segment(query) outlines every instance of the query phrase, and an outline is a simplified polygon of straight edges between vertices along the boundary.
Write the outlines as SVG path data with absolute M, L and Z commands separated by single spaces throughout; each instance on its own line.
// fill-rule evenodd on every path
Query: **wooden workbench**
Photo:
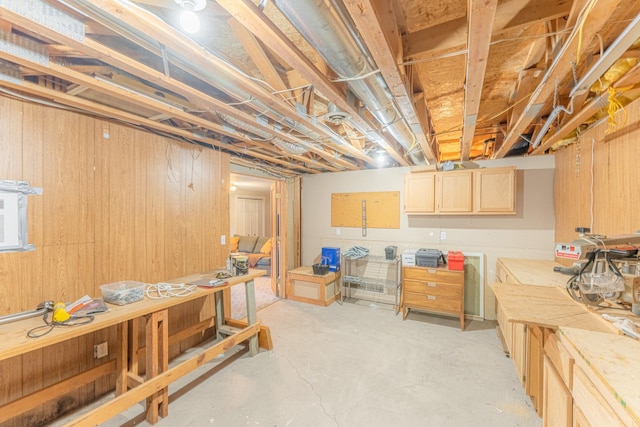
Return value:
M 118 346 L 116 358 L 116 398 L 72 421 L 69 425 L 95 425 L 112 417 L 140 401 L 147 399 L 146 418 L 151 423 L 157 422 L 159 416 L 167 417 L 168 413 L 168 385 L 236 345 L 248 340 L 250 355 L 257 355 L 260 335 L 260 346 L 271 349 L 268 327 L 262 327 L 257 320 L 255 298 L 254 279 L 265 274 L 263 270 L 250 269 L 249 274 L 229 278 L 226 285 L 213 288 L 197 288 L 189 295 L 180 298 L 148 299 L 122 306 L 108 305 L 110 311 L 96 315 L 92 323 L 74 327 L 56 327 L 49 333 L 39 338 L 27 338 L 27 332 L 33 328 L 43 325 L 42 317 L 38 317 L 0 325 L 0 336 L 3 342 L 0 351 L 0 360 L 16 356 L 40 349 L 111 326 L 116 326 L 118 333 Z M 215 314 L 214 323 L 208 322 L 195 326 L 199 331 L 215 325 L 217 337 L 216 343 L 201 353 L 172 367 L 168 368 L 168 309 L 174 306 L 205 297 L 213 295 Z M 247 320 L 243 322 L 230 319 L 225 316 L 224 294 L 228 294 L 230 287 L 245 283 L 246 294 Z M 139 320 L 144 322 L 146 342 L 144 352 L 146 360 L 146 373 L 143 379 L 139 374 L 137 357 L 138 353 L 137 340 L 129 337 L 129 330 L 137 331 Z M 28 409 L 30 395 L 4 405 L 0 409 L 0 423 Z M 217 270 L 172 280 L 171 283 L 186 283 L 199 279 L 214 279 Z M 69 388 L 82 386 L 82 374 L 62 382 Z M 35 394 L 46 394 L 60 388 L 59 383 Z
M 572 299 L 565 289 L 568 276 L 553 272 L 554 262 L 499 258 L 496 268 L 496 280 L 500 282 L 490 285 L 495 293 L 498 323 L 522 385 L 539 414 L 545 416 L 544 425 L 572 426 L 581 425 L 640 425 L 637 415 L 640 411 L 640 394 L 636 380 L 640 375 L 640 343 L 621 334 L 613 325 L 602 317 L 602 313 L 638 319 L 629 312 L 610 309 L 595 309 Z

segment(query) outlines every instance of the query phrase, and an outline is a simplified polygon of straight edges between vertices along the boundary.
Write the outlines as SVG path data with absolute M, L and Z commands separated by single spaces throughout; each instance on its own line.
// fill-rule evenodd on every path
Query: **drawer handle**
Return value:
M 427 282 L 427 286 L 431 287 L 435 287 L 438 285 L 434 282 Z
M 430 300 L 436 300 L 436 296 L 431 295 L 427 295 L 427 299 Z
M 428 271 L 427 269 L 428 273 L 432 274 L 436 274 L 436 270 L 432 269 L 428 269 Z

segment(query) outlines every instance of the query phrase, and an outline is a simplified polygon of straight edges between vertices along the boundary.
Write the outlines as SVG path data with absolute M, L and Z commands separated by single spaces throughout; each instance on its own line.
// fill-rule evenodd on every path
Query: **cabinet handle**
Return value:
M 427 282 L 427 286 L 431 287 L 435 287 L 438 285 L 434 282 Z
M 428 269 L 428 271 L 427 269 L 428 273 L 432 274 L 436 274 L 436 270 L 432 269 Z
M 427 295 L 427 299 L 430 300 L 436 300 L 436 296 L 431 295 Z

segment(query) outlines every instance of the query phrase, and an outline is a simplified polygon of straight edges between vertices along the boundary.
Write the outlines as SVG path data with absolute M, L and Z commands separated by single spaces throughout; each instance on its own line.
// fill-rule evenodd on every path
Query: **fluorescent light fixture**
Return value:
M 583 94 L 590 89 L 594 82 L 602 76 L 622 55 L 640 36 L 640 15 L 637 15 L 635 19 L 631 22 L 606 50 L 600 58 L 579 81 L 570 93 L 570 97 Z
M 202 10 L 206 5 L 206 0 L 175 0 L 176 3 L 180 5 L 183 9 L 180 15 L 180 19 L 179 19 L 181 27 L 188 33 L 196 33 L 200 27 L 200 20 L 195 12 Z

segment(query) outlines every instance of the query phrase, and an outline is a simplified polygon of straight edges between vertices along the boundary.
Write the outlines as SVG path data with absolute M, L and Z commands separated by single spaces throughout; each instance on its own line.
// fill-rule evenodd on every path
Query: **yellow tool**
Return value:
M 65 307 L 65 303 L 61 302 L 59 302 L 54 304 L 53 309 L 53 314 L 52 319 L 54 323 L 63 323 L 70 319 L 70 314 L 66 311 Z

